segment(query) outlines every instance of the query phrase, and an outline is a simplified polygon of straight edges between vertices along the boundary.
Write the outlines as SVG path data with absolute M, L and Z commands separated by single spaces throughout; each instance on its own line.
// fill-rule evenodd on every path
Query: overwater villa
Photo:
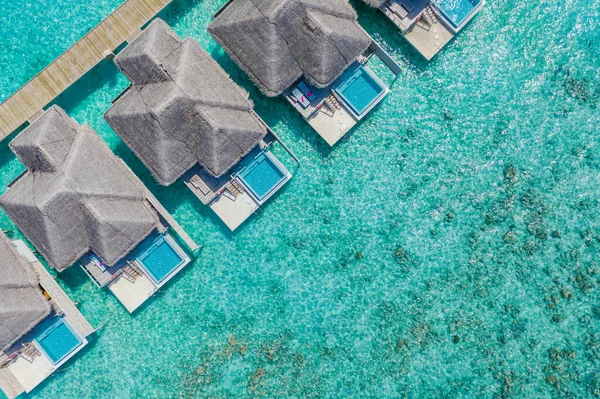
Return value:
M 54 105 L 10 142 L 10 147 L 28 169 L 12 183 L 0 200 L 0 205 L 52 268 L 60 272 L 77 262 L 99 287 L 108 287 L 129 312 L 133 312 L 190 262 L 190 258 L 169 231 L 170 227 L 193 250 L 197 247 L 122 160 L 116 157 L 94 131 L 88 126 L 81 126 L 58 107 Z
M 23 241 L 11 241 L 0 231 L 0 311 L 0 388 L 9 399 L 13 399 L 22 393 L 31 391 L 66 362 L 86 346 L 88 336 L 95 331 L 72 302 Z
M 364 2 L 381 10 L 399 29 L 404 38 L 426 59 L 430 60 L 478 13 L 485 4 L 485 0 L 363 0 Z
M 254 111 L 248 93 L 234 83 L 220 66 L 191 38 L 181 40 L 163 20 L 156 19 L 114 59 L 115 63 L 133 84 L 114 101 L 113 105 L 105 115 L 106 121 L 149 169 L 160 184 L 167 186 L 181 178 L 197 197 L 212 209 L 233 232 L 289 181 L 292 175 L 271 151 L 269 147 L 279 139 Z
M 264 94 L 271 97 L 283 95 L 331 147 L 337 142 L 386 97 L 390 88 L 371 66 L 376 63 L 385 65 L 395 77 L 399 75 L 400 68 L 391 58 L 358 24 L 356 13 L 346 0 L 309 1 L 305 0 L 272 0 L 266 1 L 232 0 L 216 13 L 208 31 L 232 58 L 251 78 Z

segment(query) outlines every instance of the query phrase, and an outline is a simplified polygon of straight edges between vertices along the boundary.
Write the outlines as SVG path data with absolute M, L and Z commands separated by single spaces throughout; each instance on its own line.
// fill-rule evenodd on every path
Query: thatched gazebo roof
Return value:
M 267 133 L 267 129 L 254 112 L 248 94 L 233 82 L 216 62 L 191 38 L 181 41 L 163 20 L 157 19 L 150 24 L 141 35 L 123 50 L 115 59 L 115 63 L 132 82 L 132 87 L 119 98 L 105 115 L 106 121 L 151 171 L 160 184 L 170 185 L 192 167 L 199 164 L 215 177 L 223 175 L 252 150 Z
M 44 297 L 38 286 L 38 276 L 28 263 L 11 247 L 6 236 L 0 232 L 0 289 L 0 351 L 8 349 L 19 339 L 26 334 L 50 314 L 51 310 L 50 304 Z
M 100 257 L 106 265 L 111 266 L 126 255 L 153 231 L 158 223 L 158 216 L 147 201 L 145 188 L 136 176 L 117 158 L 91 128 L 79 125 L 60 108 L 53 106 L 11 142 L 10 147 L 29 170 L 0 199 L 0 205 L 28 239 L 56 270 L 61 271 L 70 266 L 90 250 Z
M 238 64 L 253 80 L 267 96 L 277 96 L 303 76 L 313 85 L 322 88 L 331 85 L 371 44 L 371 39 L 357 23 L 357 16 L 354 10 L 346 0 L 235 0 L 218 15 L 208 28 L 209 32 Z

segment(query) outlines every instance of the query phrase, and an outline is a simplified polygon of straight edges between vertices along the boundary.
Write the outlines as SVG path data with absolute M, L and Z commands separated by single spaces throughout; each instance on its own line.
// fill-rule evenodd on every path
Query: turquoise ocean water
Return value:
M 119 156 L 123 157 L 196 241 L 205 246 L 198 259 L 132 318 L 109 293 L 97 290 L 77 266 L 60 275 L 60 283 L 99 331 L 89 347 L 32 393 L 31 398 L 586 398 L 600 396 L 600 110 L 600 0 L 532 1 L 492 0 L 463 32 L 428 65 L 405 43 L 382 15 L 355 2 L 363 27 L 387 45 L 404 69 L 391 94 L 351 135 L 331 150 L 283 100 L 263 97 L 205 31 L 211 15 L 225 0 L 177 0 L 160 15 L 182 36 L 194 36 L 238 82 L 249 90 L 259 113 L 303 161 L 299 168 L 288 162 L 296 176 L 264 209 L 233 235 L 179 183 L 167 189 L 159 186 L 102 119 L 112 99 L 127 86 L 127 81 L 109 61 L 103 63 L 56 100 L 72 117 L 93 127 Z M 0 7 L 0 100 L 5 98 L 119 5 L 119 0 L 3 0 Z M 24 169 L 3 140 L 0 144 L 0 193 Z M 0 212 L 0 228 L 16 229 L 5 214 Z

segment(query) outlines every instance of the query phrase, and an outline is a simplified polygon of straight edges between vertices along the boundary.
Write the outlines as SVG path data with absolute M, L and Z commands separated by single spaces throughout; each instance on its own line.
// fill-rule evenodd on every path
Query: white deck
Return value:
M 146 275 L 136 276 L 133 284 L 131 282 L 121 275 L 114 280 L 114 282 L 109 285 L 109 289 L 127 310 L 130 314 L 136 310 L 151 297 L 156 293 L 158 289 Z
M 362 119 L 366 118 L 370 113 L 389 93 L 390 87 L 381 80 L 374 71 L 369 68 L 367 61 L 372 57 L 378 57 L 396 77 L 402 72 L 401 68 L 381 46 L 372 40 L 369 47 L 353 65 L 362 64 L 368 72 L 385 90 L 384 94 L 373 101 L 371 105 L 359 115 L 354 114 L 344 100 L 335 92 L 335 88 L 342 84 L 343 75 L 328 87 L 324 88 L 309 87 L 314 97 L 306 107 L 299 103 L 292 93 L 297 84 L 285 91 L 283 95 L 288 101 L 302 116 L 310 125 L 330 146 L 334 145 L 343 137 Z M 326 99 L 331 96 L 335 98 L 334 104 L 330 106 Z M 336 102 L 340 109 L 332 109 Z M 354 67 L 350 66 L 347 70 Z
M 400 29 L 401 33 L 405 33 L 407 31 L 418 21 L 423 10 L 429 6 L 430 0 L 394 0 L 387 2 L 380 8 L 383 13 Z M 395 10 L 404 10 L 404 13 L 400 13 Z
M 7 368 L 20 383 L 25 391 L 26 392 L 30 392 L 38 385 L 42 382 L 55 371 L 54 365 L 43 355 L 34 357 L 32 364 L 20 356 L 7 367 Z
M 65 363 L 74 356 L 86 346 L 88 342 L 72 323 L 67 315 L 63 318 L 76 333 L 83 342 L 77 347 L 67 356 L 57 364 L 53 364 L 51 360 L 39 349 L 39 354 L 28 360 L 21 356 L 17 356 L 4 370 L 10 373 L 15 380 L 20 384 L 25 392 L 29 393 Z
M 405 33 L 404 37 L 422 56 L 428 60 L 431 60 L 455 35 L 447 29 L 446 26 L 439 22 L 438 22 L 428 27 L 421 24 L 415 24 L 412 29 Z
M 136 248 L 112 267 L 108 267 L 103 272 L 98 268 L 85 256 L 80 259 L 80 264 L 82 268 L 90 278 L 99 288 L 108 287 L 128 311 L 132 313 L 158 291 L 159 287 L 165 284 L 169 280 L 166 280 L 158 286 L 153 283 L 143 270 L 140 270 L 142 276 L 132 275 L 131 278 L 135 278 L 135 283 L 132 283 L 121 275 L 127 267 L 131 256 L 136 250 Z M 158 232 L 162 233 L 168 230 L 169 226 L 181 238 L 192 252 L 200 248 L 148 189 L 146 189 L 146 195 L 148 201 L 161 217 L 160 223 L 156 227 Z M 173 271 L 169 279 L 175 275 L 191 261 L 189 257 L 175 241 L 170 238 L 170 242 L 175 245 L 177 251 L 182 257 L 185 255 L 186 263 Z M 129 167 L 121 160 L 127 169 Z
M 343 104 L 339 104 L 343 107 L 334 113 L 328 110 L 326 111 L 322 109 L 314 114 L 308 121 L 311 126 L 330 146 L 334 145 L 352 129 L 358 122 L 344 106 Z
M 234 196 L 230 194 L 222 194 L 210 204 L 210 208 L 215 212 L 231 231 L 235 230 L 249 218 L 259 207 L 259 206 L 250 196 L 246 191 L 242 194 L 238 194 Z

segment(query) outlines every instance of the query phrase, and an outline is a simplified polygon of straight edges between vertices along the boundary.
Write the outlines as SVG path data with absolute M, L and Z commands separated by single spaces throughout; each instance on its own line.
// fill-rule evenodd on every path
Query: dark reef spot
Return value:
M 567 95 L 585 103 L 591 100 L 593 96 L 591 91 L 589 87 L 589 82 L 587 78 L 579 79 L 569 77 L 565 82 L 565 90 Z
M 455 216 L 453 212 L 451 211 L 450 211 L 446 214 L 445 219 L 445 220 L 448 224 L 449 223 L 453 220 Z

